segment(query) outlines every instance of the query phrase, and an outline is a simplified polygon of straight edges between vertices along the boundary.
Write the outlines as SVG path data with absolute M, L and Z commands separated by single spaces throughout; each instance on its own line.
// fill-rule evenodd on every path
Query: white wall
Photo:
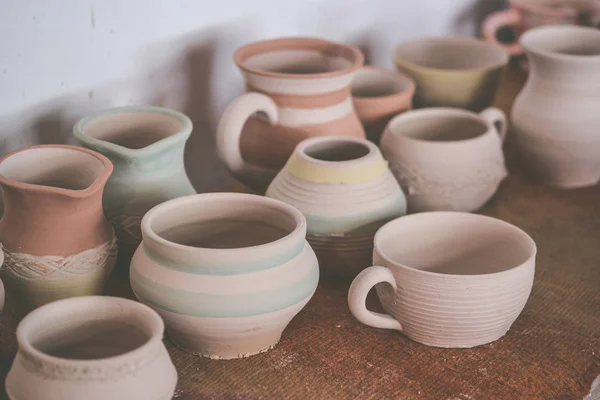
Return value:
M 153 104 L 172 107 L 187 113 L 194 121 L 195 129 L 188 143 L 186 162 L 189 174 L 198 191 L 211 191 L 232 183 L 215 154 L 213 134 L 220 114 L 231 100 L 242 91 L 243 83 L 231 60 L 232 52 L 244 43 L 268 37 L 300 35 L 315 35 L 359 45 L 373 64 L 391 67 L 391 49 L 396 42 L 421 35 L 476 34 L 478 22 L 488 10 L 500 7 L 497 0 L 55 0 L 0 0 L 0 153 L 35 143 L 60 143 L 70 141 L 72 124 L 80 117 L 97 109 L 126 104 Z

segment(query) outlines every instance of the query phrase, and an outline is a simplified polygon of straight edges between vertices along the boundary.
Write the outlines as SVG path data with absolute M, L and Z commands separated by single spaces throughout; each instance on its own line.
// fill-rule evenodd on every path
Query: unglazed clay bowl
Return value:
M 368 139 L 377 144 L 386 125 L 392 117 L 412 107 L 412 100 L 415 90 L 415 85 L 411 78 L 404 74 L 390 70 L 368 66 L 356 71 L 352 83 L 352 97 L 354 107 L 365 129 Z
M 467 348 L 490 343 L 504 336 L 523 309 L 531 292 L 534 277 L 536 246 L 532 238 L 519 228 L 501 220 L 481 215 L 457 212 L 425 212 L 399 218 L 383 226 L 375 235 L 374 265 L 360 273 L 350 287 L 348 298 L 350 310 L 360 322 L 373 327 L 399 330 L 411 339 L 429 346 L 452 348 Z M 366 295 L 374 286 L 387 314 L 373 313 L 365 307 Z
M 289 160 L 267 189 L 266 196 L 286 202 L 301 211 L 307 219 L 307 239 L 317 256 L 323 271 L 339 277 L 353 278 L 363 269 L 370 265 L 374 235 L 378 228 L 387 222 L 406 213 L 406 199 L 377 146 L 368 140 L 333 136 L 324 136 L 304 140 L 298 144 Z
M 143 304 L 122 298 L 95 296 L 83 296 L 53 302 L 36 309 L 23 319 L 17 329 L 18 351 L 6 381 L 6 389 L 10 400 L 97 400 L 116 399 L 139 400 L 167 400 L 172 398 L 177 381 L 177 372 L 162 341 L 164 329 L 163 321 L 155 312 Z
M 463 37 L 435 37 L 417 39 L 399 44 L 394 50 L 394 60 L 398 70 L 408 75 L 415 81 L 416 89 L 413 103 L 415 108 L 432 107 L 452 107 L 463 108 L 475 111 L 480 111 L 492 105 L 499 85 L 502 73 L 509 60 L 509 54 L 502 47 L 473 38 Z
M 507 175 L 502 148 L 507 126 L 504 114 L 501 110 L 491 107 L 478 114 L 465 110 L 441 107 L 408 111 L 392 119 L 386 128 L 381 140 L 382 153 L 390 163 L 390 168 L 407 195 L 408 207 L 409 212 L 436 211 L 474 211 L 480 208 L 493 196 L 501 182 Z
M 255 195 L 235 193 L 213 193 L 188 196 L 162 203 L 148 212 L 142 220 L 143 241 L 133 257 L 130 270 L 131 285 L 138 299 L 154 308 L 164 319 L 169 337 L 176 345 L 192 353 L 212 358 L 227 359 L 245 357 L 269 350 L 278 342 L 283 331 L 291 320 L 307 303 L 316 289 L 319 277 L 318 263 L 315 254 L 306 241 L 306 220 L 300 211 L 280 201 Z

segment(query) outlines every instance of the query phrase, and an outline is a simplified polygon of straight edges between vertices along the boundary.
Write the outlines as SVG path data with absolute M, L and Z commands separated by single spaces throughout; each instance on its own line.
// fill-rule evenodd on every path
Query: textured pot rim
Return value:
M 500 219 L 484 215 L 466 212 L 444 211 L 431 211 L 407 215 L 395 219 L 382 226 L 376 233 L 374 237 L 374 252 L 384 259 L 389 266 L 420 275 L 424 277 L 447 277 L 455 279 L 468 280 L 474 280 L 495 278 L 514 273 L 514 271 L 526 268 L 531 260 L 536 258 L 537 251 L 537 247 L 534 239 L 522 229 L 514 225 Z M 409 219 L 428 218 L 444 215 L 451 215 L 483 220 L 496 224 L 505 226 L 524 238 L 528 242 L 530 254 L 528 258 L 520 264 L 502 271 L 482 274 L 469 274 L 465 275 L 459 274 L 449 274 L 422 270 L 405 265 L 395 261 L 388 257 L 381 249 L 378 238 L 384 235 L 387 230 L 393 229 L 392 226 L 401 223 Z
M 553 51 L 541 50 L 531 45 L 530 41 L 538 37 L 553 33 L 571 34 L 572 33 L 585 33 L 590 35 L 595 35 L 599 46 L 600 46 L 600 30 L 595 28 L 571 25 L 552 25 L 536 27 L 528 30 L 519 38 L 520 45 L 529 53 L 551 59 L 569 61 L 583 63 L 596 63 L 600 62 L 600 53 L 592 55 L 582 55 L 558 53 Z
M 440 146 L 444 147 L 474 143 L 484 140 L 488 136 L 493 133 L 489 123 L 478 113 L 463 109 L 447 107 L 430 107 L 421 109 L 409 110 L 392 118 L 384 130 L 384 134 L 392 135 L 396 138 L 432 147 L 436 146 Z M 443 141 L 433 140 L 427 140 L 406 135 L 399 131 L 397 126 L 406 121 L 419 118 L 425 119 L 438 118 L 447 118 L 449 117 L 464 117 L 480 123 L 487 128 L 486 131 L 476 136 L 463 139 Z
M 340 136 L 318 136 L 305 139 L 298 144 L 293 154 L 302 161 L 328 168 L 345 168 L 359 164 L 368 164 L 383 161 L 383 157 L 378 147 L 373 143 L 368 140 L 350 137 Z M 338 161 L 333 161 L 321 160 L 313 157 L 306 153 L 307 148 L 316 144 L 323 143 L 353 143 L 367 147 L 368 153 L 360 157 L 348 160 Z
M 349 44 L 338 43 L 315 37 L 302 37 L 288 37 L 258 41 L 247 44 L 239 48 L 234 54 L 234 61 L 238 68 L 245 72 L 267 77 L 295 79 L 330 78 L 341 76 L 354 72 L 363 66 L 364 62 L 364 56 L 360 49 L 356 46 Z M 308 74 L 299 74 L 275 72 L 262 69 L 249 67 L 244 64 L 247 59 L 255 55 L 264 53 L 273 50 L 287 50 L 291 49 L 300 50 L 312 49 L 318 51 L 325 47 L 335 48 L 343 52 L 347 53 L 348 57 L 341 56 L 352 63 L 349 67 L 329 72 Z M 269 49 L 264 50 L 265 46 Z
M 220 193 L 204 193 L 185 196 L 166 201 L 150 209 L 144 216 L 141 223 L 141 229 L 144 240 L 148 239 L 160 245 L 179 250 L 195 252 L 201 252 L 228 253 L 261 250 L 268 251 L 272 247 L 279 246 L 283 243 L 295 240 L 298 235 L 305 237 L 307 226 L 305 217 L 298 209 L 286 203 L 279 200 L 262 196 L 251 194 L 228 192 L 222 192 Z M 288 215 L 293 218 L 296 223 L 295 228 L 285 236 L 273 241 L 259 245 L 235 248 L 228 248 L 224 249 L 190 246 L 179 244 L 163 238 L 152 229 L 152 224 L 154 219 L 163 212 L 169 212 L 173 209 L 177 209 L 181 210 L 184 206 L 192 207 L 196 205 L 208 202 L 220 203 L 225 205 L 228 200 L 236 201 L 243 203 L 253 202 L 256 204 L 260 204 L 283 211 Z M 200 208 L 195 211 L 197 213 Z
M 413 70 L 426 71 L 432 73 L 450 75 L 450 76 L 469 75 L 475 73 L 481 73 L 503 68 L 507 65 L 510 59 L 509 53 L 500 46 L 486 41 L 466 36 L 455 36 L 451 37 L 424 37 L 406 41 L 398 44 L 394 47 L 393 56 L 393 60 L 397 66 L 404 66 Z M 401 57 L 398 54 L 402 47 L 408 45 L 426 42 L 427 41 L 443 42 L 448 46 L 459 43 L 469 44 L 482 47 L 494 48 L 498 53 L 503 55 L 503 61 L 486 67 L 474 68 L 450 69 L 428 67 L 412 62 Z
M 132 358 L 140 357 L 150 349 L 161 343 L 164 332 L 164 322 L 158 314 L 148 306 L 133 300 L 110 296 L 79 296 L 55 301 L 42 306 L 32 311 L 26 315 L 17 327 L 16 334 L 19 347 L 18 352 L 23 352 L 36 360 L 60 366 L 93 367 L 101 368 L 123 363 Z M 126 307 L 135 309 L 144 316 L 151 326 L 149 330 L 145 331 L 150 337 L 146 342 L 130 351 L 114 356 L 96 359 L 74 359 L 52 356 L 34 347 L 30 341 L 31 329 L 35 328 L 36 319 L 45 314 L 58 311 L 60 313 L 63 307 L 74 307 L 84 315 L 83 310 L 93 310 L 93 305 L 99 301 L 118 307 Z M 88 315 L 93 316 L 93 312 Z M 105 319 L 109 321 L 110 317 Z
M 410 100 L 413 96 L 416 89 L 416 85 L 413 79 L 408 75 L 402 72 L 371 66 L 365 66 L 357 71 L 357 74 L 363 71 L 370 74 L 377 75 L 385 75 L 395 82 L 408 83 L 408 88 L 387 95 L 377 96 L 361 96 L 352 94 L 353 101 L 359 103 L 372 103 L 382 101 L 386 102 L 391 101 Z
M 72 189 L 21 182 L 8 178 L 0 172 L 0 184 L 17 189 L 41 193 L 50 193 L 72 198 L 85 198 L 103 190 L 105 184 L 113 171 L 113 164 L 107 157 L 95 151 L 78 146 L 68 145 L 38 145 L 21 148 L 13 151 L 0 158 L 0 165 L 9 158 L 17 154 L 38 149 L 61 149 L 75 151 L 87 154 L 99 160 L 104 165 L 104 171 L 87 187 L 83 189 Z
M 123 157 L 136 157 L 153 155 L 161 151 L 172 144 L 188 138 L 192 132 L 193 124 L 190 118 L 186 115 L 178 111 L 171 109 L 162 107 L 142 105 L 127 106 L 115 107 L 102 110 L 80 119 L 73 127 L 73 135 L 83 143 L 99 149 L 106 150 Z M 149 145 L 138 149 L 133 149 L 107 141 L 92 137 L 86 134 L 85 130 L 88 123 L 101 119 L 108 116 L 116 115 L 133 113 L 159 115 L 170 117 L 180 123 L 182 127 L 179 131 Z

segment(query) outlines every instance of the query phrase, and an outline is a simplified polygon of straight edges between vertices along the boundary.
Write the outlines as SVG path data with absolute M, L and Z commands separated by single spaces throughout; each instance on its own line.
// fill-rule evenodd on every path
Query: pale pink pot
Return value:
M 390 167 L 406 194 L 409 212 L 436 211 L 473 211 L 483 206 L 493 195 L 501 182 L 507 175 L 502 148 L 503 141 L 506 133 L 506 119 L 501 109 L 489 108 L 478 114 L 470 111 L 451 108 L 428 108 L 405 112 L 390 121 L 381 139 L 381 147 L 383 155 L 390 163 Z
M 359 321 L 372 327 L 398 330 L 414 341 L 430 346 L 452 348 L 468 348 L 493 342 L 506 334 L 525 306 L 533 285 L 535 264 L 536 246 L 532 238 L 519 228 L 498 219 L 475 214 L 455 212 L 425 212 L 398 218 L 383 226 L 375 236 L 374 265 L 361 272 L 351 285 L 348 296 L 350 310 Z M 366 309 L 365 302 L 368 292 L 375 287 L 386 314 L 375 313 Z
M 134 301 L 115 297 L 85 296 L 52 302 L 33 311 L 22 320 L 17 329 L 18 351 L 7 377 L 6 388 L 10 400 L 102 400 L 113 399 L 142 400 L 170 400 L 174 393 L 177 380 L 177 372 L 162 341 L 164 326 L 160 317 L 148 307 Z
M 482 34 L 485 40 L 504 47 L 512 55 L 523 55 L 523 49 L 519 42 L 520 36 L 528 30 L 540 26 L 550 25 L 577 24 L 592 26 L 597 26 L 600 22 L 600 3 L 596 0 L 562 0 L 558 2 L 554 0 L 510 0 L 510 9 L 490 14 L 484 21 L 481 27 Z M 500 42 L 497 38 L 497 34 L 500 29 L 508 26 L 514 29 L 516 40 L 511 43 Z
M 354 73 L 362 67 L 364 58 L 359 49 L 354 46 L 330 42 L 322 39 L 298 37 L 269 40 L 253 43 L 240 48 L 234 55 L 234 59 L 246 82 L 247 93 L 234 100 L 221 117 L 217 132 L 217 152 L 234 177 L 255 190 L 263 192 L 277 173 L 284 165 L 296 145 L 305 138 L 323 135 L 337 135 L 364 138 L 365 134 L 352 105 L 351 84 Z M 267 120 L 252 115 L 260 112 L 267 116 Z
M 406 75 L 396 71 L 383 69 L 370 66 L 365 66 L 355 74 L 352 84 L 352 95 L 354 107 L 365 129 L 368 139 L 377 144 L 389 120 L 397 114 L 412 108 L 412 100 L 415 90 L 415 85 L 412 79 Z
M 532 177 L 538 183 L 566 189 L 596 185 L 600 178 L 600 30 L 574 26 L 552 26 L 532 29 L 523 35 L 521 43 L 527 54 L 531 67 L 531 72 L 526 84 L 515 100 L 511 115 L 511 121 L 521 159 Z

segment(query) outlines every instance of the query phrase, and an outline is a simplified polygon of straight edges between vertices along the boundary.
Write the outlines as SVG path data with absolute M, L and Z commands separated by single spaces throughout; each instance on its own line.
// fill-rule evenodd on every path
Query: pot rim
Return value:
M 447 277 L 452 279 L 469 281 L 496 278 L 506 275 L 513 274 L 515 271 L 527 268 L 531 260 L 535 260 L 537 253 L 537 247 L 534 239 L 522 229 L 514 225 L 500 219 L 485 215 L 455 211 L 429 211 L 403 216 L 395 219 L 382 226 L 377 232 L 374 237 L 374 251 L 387 262 L 387 268 L 391 267 L 396 268 L 425 277 Z M 386 230 L 390 230 L 393 225 L 401 223 L 411 219 L 438 217 L 440 216 L 459 216 L 474 219 L 479 219 L 486 222 L 504 226 L 508 228 L 525 239 L 529 247 L 529 257 L 520 264 L 501 271 L 481 274 L 450 274 L 431 271 L 426 271 L 408 266 L 393 260 L 386 255 L 382 250 L 378 238 L 384 235 Z
M 251 251 L 263 251 L 268 252 L 271 247 L 279 246 L 283 243 L 295 240 L 300 235 L 304 238 L 306 231 L 306 220 L 303 214 L 296 208 L 279 200 L 252 194 L 227 192 L 219 193 L 204 193 L 185 196 L 166 201 L 150 209 L 144 216 L 141 223 L 141 229 L 144 240 L 148 239 L 162 246 L 182 251 L 201 252 L 227 253 Z M 252 246 L 223 249 L 183 245 L 163 238 L 152 229 L 153 220 L 161 213 L 168 213 L 175 209 L 180 211 L 185 207 L 197 213 L 201 208 L 197 206 L 207 202 L 226 204 L 228 200 L 243 203 L 254 202 L 254 204 L 262 204 L 269 208 L 282 211 L 294 219 L 296 225 L 293 230 L 282 237 L 274 241 Z
M 338 77 L 354 72 L 363 66 L 364 62 L 364 56 L 361 50 L 356 46 L 350 44 L 338 43 L 315 37 L 309 37 L 298 36 L 296 37 L 287 37 L 257 41 L 245 45 L 236 50 L 233 57 L 234 61 L 238 68 L 245 72 L 267 77 L 277 78 L 298 79 L 329 78 Z M 340 52 L 345 52 L 347 56 L 341 56 L 351 63 L 349 67 L 328 72 L 305 74 L 286 73 L 269 71 L 264 69 L 249 67 L 245 65 L 245 61 L 250 57 L 272 50 L 292 50 L 315 50 L 322 53 L 325 49 L 334 49 Z M 269 48 L 265 51 L 260 49 L 265 47 Z
M 114 168 L 112 162 L 105 156 L 93 150 L 78 146 L 49 144 L 50 145 L 37 145 L 20 148 L 9 153 L 0 158 L 0 165 L 9 158 L 19 153 L 26 152 L 30 150 L 43 149 L 62 149 L 80 152 L 94 157 L 102 163 L 105 169 L 102 172 L 90 185 L 83 189 L 72 189 L 21 182 L 8 178 L 0 172 L 0 184 L 20 190 L 24 190 L 45 193 L 51 193 L 60 195 L 71 198 L 85 198 L 103 190 L 105 184 L 112 173 Z
M 394 47 L 393 56 L 394 63 L 398 66 L 403 66 L 412 70 L 425 71 L 430 73 L 450 75 L 454 76 L 488 72 L 503 68 L 507 65 L 510 59 L 510 55 L 505 49 L 498 45 L 479 39 L 466 36 L 454 36 L 448 37 L 433 36 L 429 37 L 421 37 L 401 42 Z M 443 42 L 447 45 L 454 43 L 463 43 L 487 48 L 496 50 L 498 54 L 502 54 L 502 61 L 486 67 L 471 68 L 451 69 L 424 66 L 420 64 L 404 59 L 398 55 L 401 47 L 408 45 L 430 41 Z
M 44 305 L 32 311 L 24 317 L 17 327 L 16 334 L 19 347 L 18 353 L 23 352 L 37 360 L 59 366 L 94 367 L 102 368 L 126 362 L 131 358 L 140 357 L 151 348 L 161 344 L 164 331 L 164 323 L 161 317 L 148 306 L 133 300 L 110 296 L 79 296 L 55 301 Z M 74 308 L 83 314 L 86 309 L 91 317 L 89 310 L 94 310 L 94 306 L 98 301 L 117 307 L 125 307 L 137 310 L 148 321 L 150 328 L 144 331 L 150 335 L 148 340 L 134 349 L 115 356 L 93 359 L 77 359 L 57 357 L 46 353 L 38 349 L 31 343 L 29 336 L 38 318 L 54 311 L 60 312 L 62 308 L 67 307 L 69 312 Z M 106 318 L 101 320 L 111 320 L 108 316 Z
M 370 65 L 363 67 L 357 71 L 357 75 L 363 71 L 367 71 L 366 73 L 389 76 L 396 82 L 408 83 L 408 87 L 403 90 L 386 95 L 378 96 L 361 96 L 352 94 L 353 101 L 360 102 L 391 101 L 395 99 L 401 100 L 412 98 L 416 89 L 416 85 L 413 79 L 408 75 L 402 72 L 389 69 L 375 67 Z
M 193 124 L 190 118 L 186 115 L 178 111 L 169 108 L 143 105 L 131 105 L 104 109 L 82 118 L 74 125 L 73 130 L 74 137 L 83 143 L 94 147 L 103 151 L 108 151 L 123 157 L 131 157 L 148 156 L 156 154 L 172 144 L 189 137 L 193 129 Z M 178 121 L 183 126 L 180 130 L 160 140 L 141 148 L 134 149 L 90 136 L 85 133 L 86 125 L 91 122 L 111 115 L 126 114 L 124 113 L 157 114 L 169 117 Z
M 528 52 L 532 54 L 552 59 L 585 63 L 596 63 L 600 62 L 600 52 L 592 55 L 588 55 L 566 54 L 547 50 L 539 49 L 531 45 L 530 41 L 537 37 L 546 35 L 552 32 L 563 33 L 561 34 L 580 32 L 591 36 L 596 35 L 598 43 L 600 47 L 600 30 L 590 27 L 570 25 L 550 25 L 548 26 L 542 26 L 533 28 L 528 30 L 522 34 L 519 40 L 521 46 Z

